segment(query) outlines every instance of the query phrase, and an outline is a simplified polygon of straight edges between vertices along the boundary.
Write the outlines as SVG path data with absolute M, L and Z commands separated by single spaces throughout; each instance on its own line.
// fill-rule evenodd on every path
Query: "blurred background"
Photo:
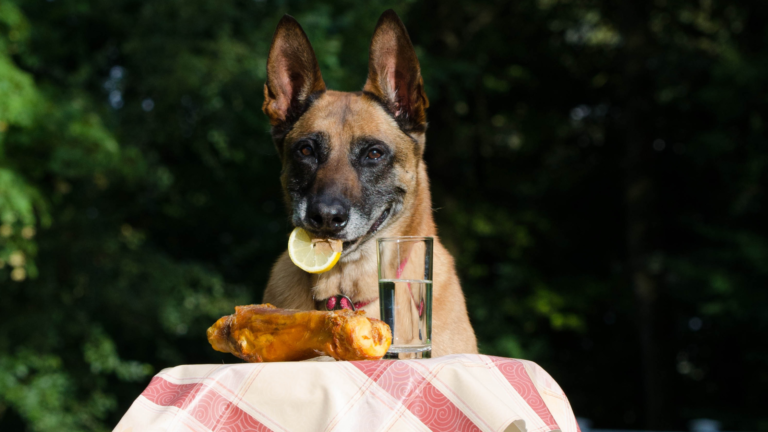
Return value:
M 768 2 L 701 0 L 378 1 L 184 0 L 143 2 L 134 0 L 0 0 L 0 431 L 109 431 L 157 371 L 178 364 L 237 361 L 208 347 L 204 329 L 239 304 L 259 303 L 272 263 L 285 248 L 290 228 L 281 198 L 280 167 L 261 108 L 267 52 L 275 26 L 284 13 L 295 15 L 310 37 L 329 88 L 358 91 L 365 82 L 369 41 L 379 14 L 391 7 L 401 14 L 418 52 L 430 102 L 426 156 L 441 239 L 455 257 L 482 353 L 534 360 L 548 370 L 568 394 L 576 415 L 603 429 L 687 430 L 692 419 L 709 417 L 730 431 L 768 430 L 765 390 L 768 380 L 768 138 Z

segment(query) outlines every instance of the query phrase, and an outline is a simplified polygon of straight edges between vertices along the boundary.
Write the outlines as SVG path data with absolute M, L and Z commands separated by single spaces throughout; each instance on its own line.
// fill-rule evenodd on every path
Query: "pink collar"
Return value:
M 315 300 L 315 308 L 318 310 L 325 310 L 329 311 L 343 309 L 349 309 L 355 311 L 379 299 L 377 298 L 371 299 L 364 301 L 355 302 L 353 303 L 349 297 L 342 295 L 336 295 L 324 300 Z
M 350 298 L 344 295 L 336 295 L 323 300 L 315 300 L 315 310 L 324 310 L 329 311 L 341 309 L 348 309 L 356 311 L 379 299 L 375 298 L 364 301 L 355 302 L 353 303 Z M 408 260 L 407 256 L 400 264 L 397 271 L 396 277 L 399 278 L 403 272 Z M 420 316 L 422 306 L 420 304 Z

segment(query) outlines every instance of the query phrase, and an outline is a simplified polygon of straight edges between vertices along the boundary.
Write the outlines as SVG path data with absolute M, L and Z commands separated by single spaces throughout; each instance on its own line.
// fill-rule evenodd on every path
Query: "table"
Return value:
M 156 375 L 114 429 L 118 432 L 189 431 L 212 432 L 269 431 L 504 431 L 538 432 L 553 431 L 580 432 L 567 397 L 549 374 L 531 361 L 479 355 L 460 354 L 421 360 L 392 360 L 345 362 L 326 362 L 318 361 L 216 365 L 186 365 L 165 369 Z

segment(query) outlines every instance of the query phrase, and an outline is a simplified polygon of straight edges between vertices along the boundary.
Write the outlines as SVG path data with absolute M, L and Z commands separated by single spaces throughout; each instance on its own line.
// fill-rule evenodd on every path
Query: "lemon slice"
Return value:
M 325 272 L 333 268 L 340 258 L 342 249 L 342 240 L 318 239 L 313 239 L 311 235 L 303 229 L 297 227 L 292 232 L 289 239 L 288 248 L 289 255 L 293 263 L 306 272 L 315 274 Z

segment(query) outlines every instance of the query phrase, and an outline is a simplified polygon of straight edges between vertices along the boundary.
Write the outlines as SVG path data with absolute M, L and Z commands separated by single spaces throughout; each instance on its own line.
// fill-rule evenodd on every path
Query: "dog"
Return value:
M 282 163 L 281 182 L 290 219 L 294 226 L 303 228 L 316 237 L 343 240 L 343 253 L 336 266 L 320 275 L 308 274 L 292 263 L 287 251 L 280 256 L 273 268 L 262 301 L 283 308 L 306 310 L 322 309 L 326 299 L 343 294 L 371 317 L 379 318 L 376 238 L 381 237 L 406 236 L 434 236 L 433 262 L 432 356 L 458 353 L 477 353 L 477 343 L 452 257 L 439 241 L 433 219 L 429 183 L 424 160 L 427 99 L 416 54 L 404 25 L 393 10 L 382 13 L 376 26 L 370 47 L 368 78 L 361 92 L 340 92 L 326 89 L 312 45 L 298 22 L 287 14 L 281 19 L 274 34 L 268 58 L 263 110 L 271 122 L 273 140 Z

